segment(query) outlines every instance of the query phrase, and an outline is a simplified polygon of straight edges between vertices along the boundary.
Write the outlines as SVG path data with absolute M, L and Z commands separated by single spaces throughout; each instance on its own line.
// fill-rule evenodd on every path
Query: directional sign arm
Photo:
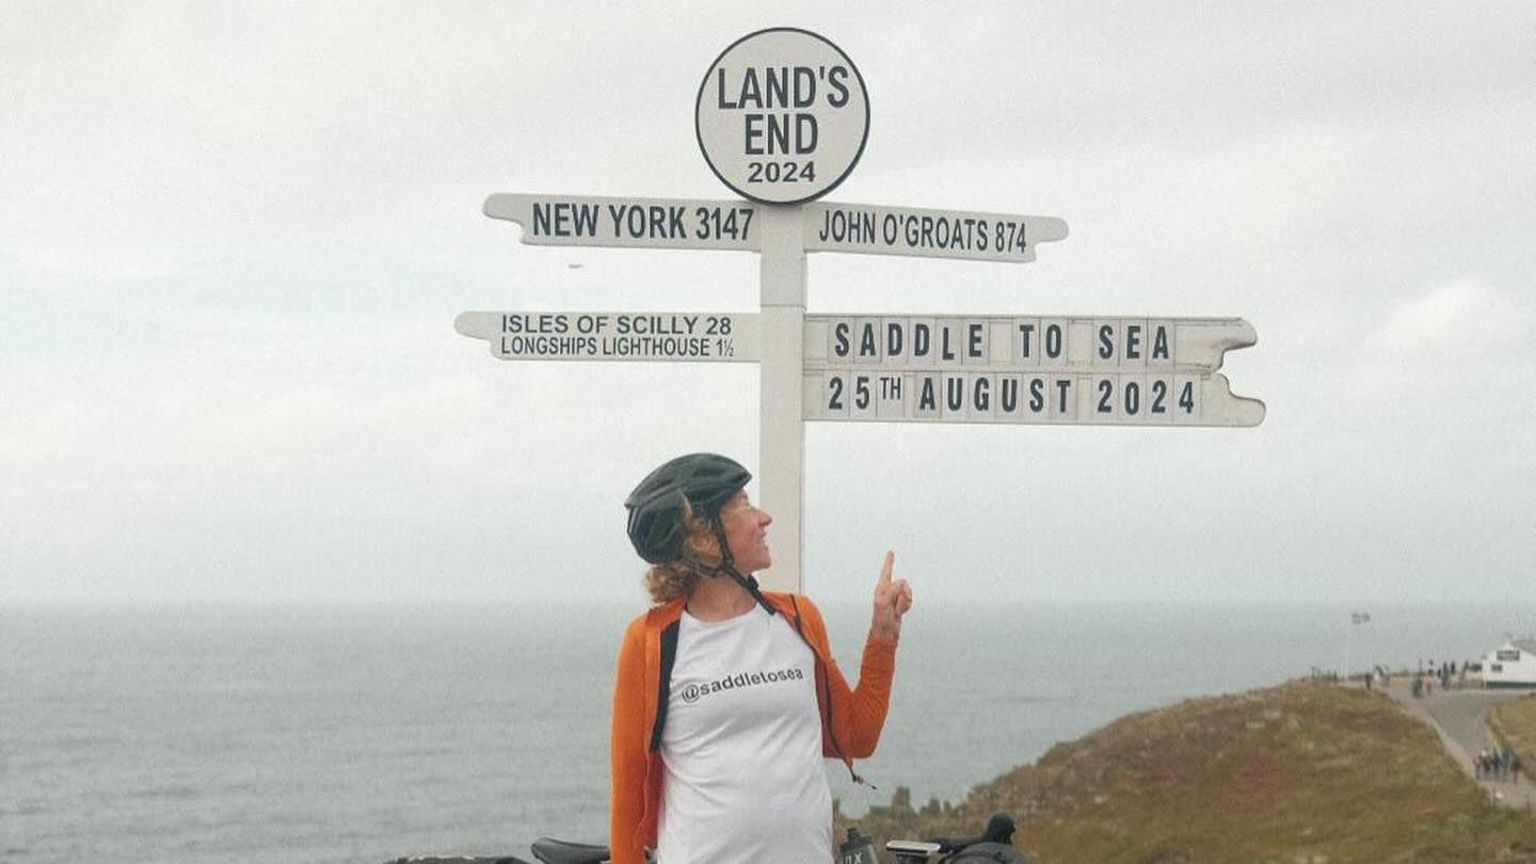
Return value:
M 759 315 L 755 313 L 712 312 L 690 313 L 603 312 L 599 311 L 469 311 L 458 314 L 453 325 L 459 334 L 487 341 L 492 355 L 502 360 L 612 360 L 635 361 L 750 362 L 760 359 Z
M 757 225 L 759 206 L 743 201 L 734 201 L 497 193 L 487 197 L 483 209 L 487 216 L 516 223 L 522 227 L 521 243 L 534 245 L 585 246 L 757 251 L 760 247 Z
M 1213 372 L 1221 367 L 1225 352 L 1255 345 L 1258 338 L 1252 325 L 1240 318 L 1173 318 L 1025 315 L 1004 316 L 992 315 L 853 315 L 821 314 L 806 316 L 805 359 L 807 369 L 848 364 L 874 364 L 887 368 L 927 368 L 951 365 L 1002 370 L 1044 368 L 1092 371 L 1125 367 L 1150 370 L 1174 369 Z
M 804 342 L 805 419 L 810 420 L 889 421 L 1094 425 L 1255 426 L 1265 416 L 1262 402 L 1233 396 L 1226 378 L 1218 373 L 1225 351 L 1256 344 L 1254 327 L 1242 319 L 1019 316 L 863 316 L 807 315 Z
M 1021 263 L 1034 260 L 1037 244 L 1065 239 L 1068 232 L 1066 221 L 1052 217 L 842 203 L 822 201 L 803 206 L 802 210 L 805 250 L 950 258 Z

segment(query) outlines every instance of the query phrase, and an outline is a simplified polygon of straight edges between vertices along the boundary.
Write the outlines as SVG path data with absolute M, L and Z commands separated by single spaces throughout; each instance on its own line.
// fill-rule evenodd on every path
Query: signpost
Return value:
M 760 309 L 755 313 L 513 311 L 461 313 L 454 323 L 458 333 L 488 341 L 492 355 L 505 360 L 597 360 L 755 362 L 760 366 L 760 503 L 775 516 L 775 566 L 759 578 L 767 588 L 798 591 L 801 587 L 804 438 L 806 421 L 936 422 L 1164 426 L 1254 426 L 1264 419 L 1264 403 L 1233 395 L 1221 368 L 1224 352 L 1256 344 L 1256 331 L 1243 319 L 1033 315 L 806 315 L 806 253 L 830 251 L 1022 263 L 1034 260 L 1038 244 L 1065 239 L 1068 225 L 1060 218 L 819 201 L 853 171 L 868 138 L 869 102 L 863 79 L 845 53 L 818 34 L 790 27 L 753 32 L 729 46 L 708 68 L 695 99 L 695 125 L 700 148 L 711 170 L 746 201 L 494 193 L 484 202 L 485 215 L 520 224 L 523 244 L 748 251 L 760 254 Z

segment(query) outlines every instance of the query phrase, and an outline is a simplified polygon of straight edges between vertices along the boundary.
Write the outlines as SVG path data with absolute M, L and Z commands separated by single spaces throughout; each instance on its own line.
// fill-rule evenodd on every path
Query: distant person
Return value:
M 913 603 L 908 582 L 891 578 L 894 558 L 888 551 L 875 588 L 873 613 L 856 687 L 850 687 L 832 657 L 823 617 L 806 596 L 760 591 L 754 575 L 772 564 L 765 532 L 772 518 L 750 502 L 744 488 L 751 476 L 743 466 L 721 455 L 691 454 L 664 463 L 641 481 L 627 499 L 629 537 L 639 556 L 652 565 L 644 578 L 653 606 L 629 625 L 620 648 L 612 714 L 611 864 L 642 864 L 645 848 L 655 849 L 658 864 L 830 862 L 833 856 L 832 805 L 823 758 L 839 757 L 852 773 L 852 760 L 873 754 L 885 720 L 902 619 Z

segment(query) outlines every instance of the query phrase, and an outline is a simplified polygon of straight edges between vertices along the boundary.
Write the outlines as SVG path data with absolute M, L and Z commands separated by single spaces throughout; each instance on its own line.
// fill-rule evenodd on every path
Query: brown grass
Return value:
M 1524 772 L 1529 772 L 1535 763 L 1532 757 L 1536 755 L 1536 694 L 1530 694 L 1520 698 L 1501 703 L 1491 713 L 1490 721 L 1503 740 L 1519 754 Z
M 1379 694 L 1321 684 L 1298 682 L 1242 695 L 1199 700 L 1127 717 L 1078 741 L 1053 748 L 1034 765 L 1021 767 L 975 790 L 959 806 L 932 804 L 916 813 L 902 795 L 854 822 L 877 839 L 972 834 L 997 810 L 1012 813 L 1021 826 L 1014 842 L 1040 864 L 1192 864 L 1200 862 L 1337 864 L 1391 862 L 1536 862 L 1536 818 L 1491 807 L 1474 784 L 1449 761 L 1434 733 Z

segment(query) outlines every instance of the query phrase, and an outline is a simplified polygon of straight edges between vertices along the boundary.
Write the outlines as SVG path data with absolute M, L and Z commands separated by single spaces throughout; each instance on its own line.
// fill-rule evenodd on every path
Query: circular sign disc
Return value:
M 818 34 L 795 28 L 772 28 L 751 33 L 729 46 L 712 64 L 701 83 L 696 104 L 696 132 L 703 155 L 714 173 L 731 189 L 750 200 L 772 204 L 791 204 L 814 200 L 836 187 L 851 171 L 862 154 L 869 128 L 868 96 L 861 74 L 842 50 Z

